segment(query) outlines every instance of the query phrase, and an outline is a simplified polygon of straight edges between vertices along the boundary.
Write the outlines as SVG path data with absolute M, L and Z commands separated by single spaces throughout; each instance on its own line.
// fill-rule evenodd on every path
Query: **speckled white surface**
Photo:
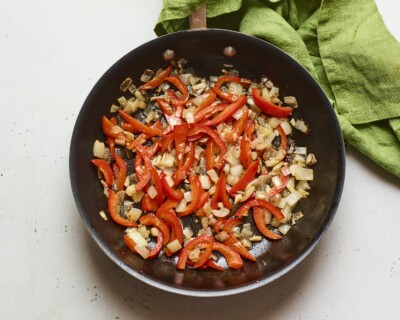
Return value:
M 95 244 L 84 227 L 74 203 L 69 183 L 68 158 L 70 138 L 75 120 L 86 95 L 105 70 L 128 51 L 157 36 L 152 31 L 163 1 L 118 0 L 49 1 L 2 0 L 0 15 L 0 102 L 2 113 L 0 120 L 1 140 L 0 167 L 0 319 L 175 319 L 359 319 L 396 318 L 400 313 L 400 180 L 386 173 L 351 148 L 347 148 L 347 174 L 342 200 L 336 217 L 322 240 L 306 260 L 285 276 L 265 287 L 237 296 L 209 299 L 182 297 L 147 286 L 132 278 L 112 263 Z M 400 3 L 393 0 L 376 0 L 390 31 L 400 40 Z

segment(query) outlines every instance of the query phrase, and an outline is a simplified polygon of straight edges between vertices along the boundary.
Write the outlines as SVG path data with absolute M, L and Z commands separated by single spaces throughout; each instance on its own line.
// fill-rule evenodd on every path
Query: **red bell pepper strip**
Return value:
M 206 147 L 205 152 L 206 169 L 207 171 L 213 169 L 214 167 L 215 156 L 214 145 L 215 144 L 213 139 L 209 139 L 209 140 Z
M 145 147 L 140 144 L 136 142 L 135 145 L 137 151 L 144 160 L 145 162 L 145 170 L 143 174 L 139 177 L 139 181 L 136 185 L 136 190 L 140 190 L 144 188 L 146 186 L 150 179 L 151 175 L 151 168 L 153 167 L 149 156 Z
M 179 189 L 176 190 L 169 185 L 166 179 L 166 176 L 164 172 L 162 172 L 160 176 L 162 187 L 163 192 L 164 192 L 168 199 L 179 201 L 183 199 L 183 194 L 181 190 Z
M 291 115 L 293 111 L 293 109 L 289 107 L 283 107 L 275 105 L 272 103 L 262 98 L 261 94 L 261 90 L 256 88 L 252 88 L 252 94 L 253 100 L 257 107 L 258 107 L 265 113 L 275 117 L 287 117 Z
M 220 199 L 226 209 L 233 209 L 233 206 L 229 199 L 229 196 L 227 195 L 226 188 L 226 184 L 227 178 L 225 172 L 221 171 L 219 179 L 216 185 L 216 190 L 214 194 L 213 195 L 211 202 L 211 208 L 216 210 L 217 208 L 218 210 L 218 202 Z
M 107 136 L 106 141 L 111 154 L 112 158 L 115 158 L 115 139 L 109 136 Z
M 156 215 L 159 219 L 160 218 L 161 213 L 165 211 L 169 211 L 170 209 L 174 209 L 178 206 L 179 202 L 179 201 L 172 200 L 168 199 L 170 200 L 165 201 L 158 209 L 156 213 Z
M 169 243 L 170 242 L 177 240 L 178 241 L 180 245 L 182 245 L 183 239 L 183 231 L 182 226 L 178 218 L 173 210 L 168 210 L 170 211 L 164 211 L 160 213 L 159 218 L 168 223 L 171 227 L 171 234 Z M 167 249 L 169 248 L 165 248 L 164 251 L 165 252 L 167 256 L 170 256 L 174 253 L 172 253 Z
M 138 120 L 131 116 L 127 113 L 125 111 L 119 110 L 119 112 L 121 115 L 125 120 L 127 122 L 131 125 L 136 129 L 145 134 L 149 137 L 156 136 L 161 136 L 162 134 L 162 130 L 160 129 L 149 127 L 142 123 Z
M 151 177 L 153 181 L 154 185 L 155 188 L 157 192 L 156 199 L 158 206 L 161 206 L 163 202 L 164 198 L 163 188 L 162 183 L 158 174 L 157 170 L 152 166 L 151 167 Z
M 183 164 L 184 160 L 184 156 L 186 145 L 186 138 L 188 129 L 188 125 L 185 123 L 180 124 L 182 125 L 176 125 L 174 129 L 174 139 L 175 143 L 176 155 L 178 163 L 178 168 L 181 168 Z
M 122 128 L 125 130 L 135 134 L 140 133 L 140 131 L 130 124 L 126 122 L 123 122 L 122 124 Z
M 190 186 L 192 194 L 192 200 L 188 206 L 186 207 L 185 211 L 178 213 L 178 216 L 181 217 L 189 215 L 195 211 L 198 206 L 203 189 L 202 189 L 200 181 L 198 175 L 194 175 L 189 177 L 190 182 Z
M 163 244 L 164 244 L 168 243 L 170 239 L 169 230 L 165 223 L 158 218 L 154 215 L 154 214 L 150 213 L 149 214 L 143 215 L 139 218 L 140 223 L 147 226 L 151 225 L 159 229 L 159 230 L 163 235 Z
M 232 131 L 227 133 L 225 136 L 225 140 L 231 143 L 235 143 L 242 134 L 246 125 L 248 117 L 248 110 L 246 107 L 244 111 L 243 110 L 243 115 L 237 120 L 233 126 Z
M 172 177 L 176 186 L 178 184 L 183 180 L 186 179 L 188 173 L 194 162 L 195 158 L 195 147 L 193 143 L 191 143 L 193 142 L 189 143 L 189 151 L 185 159 L 185 161 L 182 167 L 177 169 L 174 173 Z
M 259 161 L 255 160 L 247 169 L 237 183 L 230 189 L 229 194 L 233 194 L 237 192 L 237 191 L 241 191 L 254 179 L 258 169 Z
M 289 180 L 289 176 L 288 175 L 286 176 L 281 173 L 279 177 L 280 179 L 280 186 L 278 187 L 274 186 L 273 189 L 272 187 L 268 193 L 268 196 L 273 196 L 281 192 L 286 186 Z
M 284 131 L 281 126 L 282 125 L 280 125 L 276 128 L 279 133 L 280 137 L 280 145 L 279 149 L 283 150 L 286 156 L 287 150 L 287 137 Z
M 206 191 L 202 190 L 202 193 L 198 202 L 198 204 L 195 210 L 198 210 L 204 207 L 204 206 L 207 202 L 208 201 L 210 196 L 209 192 L 204 192 Z
M 224 157 L 227 151 L 227 147 L 225 143 L 217 133 L 213 130 L 207 126 L 199 124 L 193 124 L 189 129 L 187 135 L 189 136 L 193 136 L 200 133 L 204 133 L 210 136 L 214 141 L 218 147 L 219 147 L 220 151 L 219 159 L 215 162 L 214 166 L 218 169 L 221 169 L 225 162 L 225 161 Z
M 213 116 L 214 114 L 219 113 L 226 109 L 226 108 L 228 105 L 229 104 L 224 104 L 220 103 L 222 104 L 212 105 L 211 105 L 204 109 L 194 115 L 194 122 L 197 123 L 202 123 L 206 122 L 209 118 Z
M 215 117 L 214 118 L 203 123 L 203 125 L 208 126 L 218 125 L 219 124 L 226 121 L 232 117 L 246 102 L 247 100 L 246 96 L 239 96 L 237 100 L 229 105 L 220 113 Z
M 187 100 L 189 96 L 189 92 L 187 88 L 182 81 L 181 81 L 179 77 L 175 76 L 170 76 L 164 79 L 172 84 L 181 92 L 182 96 L 180 100 L 181 101 L 185 101 Z
M 240 255 L 231 248 L 228 246 L 218 242 L 214 242 L 213 247 L 213 251 L 217 251 L 221 253 L 225 258 L 227 262 L 229 267 L 236 270 L 241 269 L 243 266 L 243 261 Z
M 250 139 L 247 135 L 243 135 L 240 144 L 240 156 L 239 156 L 241 164 L 243 165 L 243 167 L 247 169 L 251 164 L 252 163 L 251 150 L 251 143 Z
M 172 132 L 164 136 L 163 137 L 161 141 L 161 152 L 163 153 L 167 150 L 168 150 L 173 146 L 171 145 L 174 140 L 174 132 Z
M 230 236 L 222 243 L 233 249 L 236 252 L 242 257 L 252 261 L 256 261 L 255 257 L 252 255 L 236 237 L 232 235 L 228 235 Z
M 200 104 L 196 109 L 194 112 L 194 116 L 195 115 L 204 109 L 208 107 L 215 101 L 216 95 L 212 90 L 209 90 L 203 94 L 204 95 L 202 96 L 207 95 L 206 97 Z
M 266 226 L 265 221 L 265 212 L 263 208 L 257 207 L 253 207 L 253 218 L 257 228 L 260 232 L 262 234 L 266 237 L 274 240 L 283 238 L 282 237 L 282 236 L 275 233 Z
M 232 76 L 223 76 L 218 79 L 218 80 L 212 89 L 216 94 L 222 98 L 231 102 L 234 102 L 238 100 L 239 96 L 235 94 L 232 94 L 227 92 L 223 92 L 221 89 L 222 85 L 227 82 L 234 82 L 239 84 L 242 83 L 240 78 Z
M 174 113 L 174 111 L 171 106 L 166 100 L 162 98 L 157 98 L 159 99 L 156 99 L 157 104 L 162 111 L 163 111 L 164 115 L 167 115 L 172 116 Z
M 113 172 L 108 162 L 102 159 L 94 159 L 90 161 L 97 167 L 97 168 L 102 174 L 106 183 L 107 187 L 111 187 L 113 183 Z
M 111 217 L 116 223 L 126 227 L 133 227 L 137 226 L 137 223 L 128 219 L 124 218 L 119 214 L 118 209 L 121 205 L 120 200 L 117 193 L 115 193 L 112 189 L 108 189 L 108 210 Z
M 115 177 L 116 184 L 118 192 L 119 191 L 124 190 L 125 178 L 126 180 L 127 172 L 127 166 L 124 160 L 117 154 L 115 154 L 115 162 L 118 169 L 117 168 L 117 173 Z
M 127 140 L 127 138 L 124 133 L 119 130 L 117 125 L 116 125 L 106 117 L 104 115 L 102 118 L 102 128 L 105 135 L 111 137 L 115 139 L 126 140 Z
M 171 65 L 168 67 L 158 75 L 146 83 L 139 87 L 140 90 L 146 90 L 153 89 L 159 86 L 165 79 L 169 74 L 172 68 L 172 65 Z
M 174 118 L 181 119 L 182 117 L 183 109 L 183 105 L 188 101 L 180 101 L 178 97 L 172 89 L 169 89 L 167 92 L 172 104 L 175 108 Z
M 141 201 L 141 209 L 144 211 L 149 212 L 153 212 L 157 211 L 159 207 L 158 206 L 156 199 L 153 199 L 146 193 L 143 197 Z
M 209 253 L 210 253 L 207 258 L 207 255 L 203 253 L 200 259 L 195 263 L 194 268 L 199 267 L 203 264 L 206 263 L 212 251 L 213 245 L 215 241 L 213 237 L 209 235 L 202 235 L 204 236 L 199 236 L 193 239 L 187 243 L 187 244 L 181 251 L 178 258 L 177 268 L 181 270 L 185 269 L 187 262 L 188 257 L 190 252 L 197 246 L 202 246 L 208 248 Z
M 248 212 L 250 208 L 255 207 L 262 207 L 268 210 L 278 221 L 283 220 L 284 216 L 280 209 L 272 204 L 264 200 L 260 199 L 251 199 L 247 201 L 235 212 L 234 217 L 242 218 L 243 217 L 248 215 Z
M 149 256 L 145 259 L 152 259 L 157 257 L 162 248 L 163 244 L 163 235 L 160 231 L 157 236 L 157 240 L 156 244 L 150 251 Z M 136 244 L 128 235 L 124 235 L 124 241 L 127 246 L 132 252 L 137 253 L 136 249 L 135 248 Z
M 213 269 L 220 271 L 224 271 L 224 268 L 215 263 L 213 260 L 209 259 L 205 264 L 205 266 L 206 266 Z

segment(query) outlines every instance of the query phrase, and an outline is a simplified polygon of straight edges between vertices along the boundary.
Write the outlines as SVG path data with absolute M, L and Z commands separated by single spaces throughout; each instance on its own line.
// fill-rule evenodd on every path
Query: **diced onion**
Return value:
M 285 198 L 288 205 L 292 206 L 296 205 L 298 201 L 302 198 L 302 195 L 297 191 L 293 190 L 289 196 Z
M 103 159 L 105 152 L 105 145 L 104 143 L 97 140 L 94 142 L 93 149 L 93 153 L 94 157 L 100 158 Z
M 186 206 L 187 204 L 185 199 L 182 199 L 179 203 L 176 209 L 174 210 L 179 213 L 180 212 L 184 212 L 186 210 Z
M 159 229 L 155 227 L 152 227 L 150 231 L 150 233 L 153 237 L 157 237 L 159 233 Z
M 283 130 L 284 131 L 286 135 L 290 135 L 292 132 L 292 127 L 289 122 L 283 121 L 280 125 Z
M 185 238 L 190 239 L 193 235 L 194 234 L 192 230 L 188 227 L 186 227 L 183 229 L 183 233 L 185 237 Z
M 153 199 L 157 196 L 157 192 L 154 186 L 152 185 L 148 188 L 147 192 L 150 198 Z
M 178 240 L 179 239 L 176 239 L 174 240 L 166 245 L 166 246 L 171 253 L 174 253 L 179 251 L 182 247 Z
M 212 210 L 213 215 L 219 218 L 222 218 L 228 216 L 230 212 L 230 210 L 224 207 L 218 210 Z
M 133 221 L 137 221 L 140 217 L 143 211 L 137 208 L 132 208 L 126 212 L 126 215 L 129 220 Z
M 240 177 L 242 175 L 243 171 L 243 166 L 239 164 L 237 165 L 236 165 L 230 168 L 230 174 L 235 177 Z
M 128 236 L 138 245 L 143 246 L 147 246 L 147 242 L 145 238 L 139 233 L 137 228 L 130 228 L 126 230 Z
M 137 253 L 141 256 L 142 256 L 143 259 L 147 259 L 148 258 L 150 254 L 150 250 L 149 249 L 145 247 L 140 245 L 136 245 L 134 248 Z
M 199 179 L 202 187 L 203 189 L 207 190 L 211 188 L 211 185 L 209 177 L 206 175 L 200 175 Z
M 215 235 L 215 237 L 218 241 L 222 242 L 226 240 L 228 237 L 229 239 L 229 234 L 225 231 L 224 230 L 219 233 Z
M 309 129 L 303 120 L 296 120 L 295 124 L 295 128 L 300 131 L 307 134 L 309 130 Z
M 313 179 L 313 169 L 304 168 L 300 167 L 297 167 L 297 168 L 294 175 L 296 179 L 297 180 L 301 180 L 312 181 Z
M 285 236 L 290 229 L 292 227 L 286 224 L 282 224 L 284 225 L 280 225 L 278 228 L 279 232 L 283 234 L 283 236 L 284 234 Z
M 184 198 L 187 203 L 192 201 L 192 192 L 190 191 L 188 191 L 184 193 Z
M 195 120 L 193 112 L 186 112 L 185 116 L 187 123 L 195 123 Z
M 99 213 L 99 214 L 103 220 L 107 221 L 108 219 L 104 211 L 102 209 Z
M 201 224 L 203 229 L 207 229 L 209 225 L 208 223 L 209 221 L 207 217 L 202 217 L 201 220 Z
M 207 172 L 208 175 L 215 184 L 218 182 L 219 178 L 215 170 L 213 169 L 209 170 Z

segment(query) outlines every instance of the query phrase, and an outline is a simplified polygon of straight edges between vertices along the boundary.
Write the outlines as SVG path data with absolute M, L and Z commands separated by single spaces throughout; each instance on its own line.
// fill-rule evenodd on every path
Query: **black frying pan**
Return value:
M 111 67 L 97 83 L 88 96 L 79 114 L 73 133 L 70 149 L 70 175 L 73 193 L 80 214 L 88 230 L 103 251 L 117 264 L 134 277 L 153 286 L 175 293 L 196 296 L 220 296 L 239 293 L 264 285 L 283 275 L 296 265 L 312 250 L 326 230 L 332 219 L 338 206 L 344 181 L 345 165 L 343 141 L 337 120 L 330 104 L 320 87 L 307 71 L 288 55 L 265 41 L 239 33 L 225 30 L 208 29 L 196 31 L 185 31 L 165 36 L 149 42 L 130 52 Z M 101 128 L 101 115 L 109 115 L 109 107 L 120 95 L 119 86 L 124 77 L 131 76 L 137 84 L 145 68 L 156 69 L 160 67 L 165 68 L 168 64 L 161 55 L 167 49 L 174 49 L 176 59 L 184 58 L 199 76 L 219 75 L 224 63 L 233 64 L 241 76 L 256 79 L 263 75 L 268 76 L 280 89 L 281 95 L 292 95 L 297 98 L 300 107 L 293 116 L 297 118 L 304 118 L 311 127 L 310 137 L 295 133 L 297 144 L 316 154 L 319 162 L 314 168 L 315 179 L 312 183 L 311 195 L 306 199 L 301 201 L 297 208 L 306 214 L 289 232 L 282 240 L 273 242 L 264 240 L 251 251 L 257 258 L 257 262 L 245 262 L 243 270 L 227 270 L 222 272 L 213 270 L 193 270 L 177 271 L 173 260 L 162 257 L 154 260 L 145 260 L 127 250 L 122 239 L 123 229 L 111 221 L 106 222 L 99 216 L 98 211 L 107 209 L 106 198 L 99 183 L 96 170 L 91 164 L 93 143 L 96 139 L 105 140 Z M 230 58 L 223 55 L 223 49 L 229 45 L 237 49 L 237 55 Z

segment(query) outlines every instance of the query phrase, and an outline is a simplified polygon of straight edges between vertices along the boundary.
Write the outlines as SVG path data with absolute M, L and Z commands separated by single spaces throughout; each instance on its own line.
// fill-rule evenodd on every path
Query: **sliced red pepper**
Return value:
M 140 133 L 140 131 L 130 124 L 126 122 L 123 122 L 122 124 L 122 128 L 125 130 L 135 134 Z
M 175 143 L 176 155 L 178 163 L 178 167 L 181 168 L 183 164 L 184 160 L 184 156 L 186 145 L 186 139 L 188 128 L 187 124 L 185 123 L 180 124 L 182 125 L 176 125 L 174 129 L 174 137 Z
M 131 116 L 127 113 L 125 111 L 119 110 L 119 112 L 126 122 L 127 122 L 134 127 L 133 128 L 145 134 L 149 137 L 156 136 L 161 136 L 162 134 L 163 133 L 161 129 L 149 127 L 142 123 L 138 120 Z
M 264 200 L 260 199 L 251 199 L 246 202 L 235 212 L 234 217 L 242 218 L 243 217 L 248 215 L 248 212 L 250 208 L 255 207 L 262 207 L 268 210 L 278 221 L 283 220 L 284 216 L 280 209 L 272 204 Z
M 163 137 L 161 141 L 161 152 L 163 153 L 167 150 L 168 150 L 172 147 L 172 143 L 174 140 L 174 132 L 172 132 L 164 136 Z
M 209 139 L 205 151 L 206 169 L 207 171 L 212 169 L 214 168 L 215 154 L 214 145 L 215 143 L 213 139 Z
M 206 99 L 205 97 L 204 99 L 196 109 L 194 112 L 194 116 L 195 115 L 204 109 L 208 107 L 215 101 L 216 95 L 212 90 L 209 90 L 203 94 L 203 96 L 206 95 Z
M 115 139 L 109 136 L 107 136 L 106 141 L 111 154 L 112 158 L 115 158 Z
M 174 200 L 179 201 L 183 199 L 183 194 L 181 190 L 179 189 L 176 190 L 169 185 L 166 179 L 166 176 L 164 172 L 162 172 L 160 176 L 161 183 L 162 185 L 162 189 L 165 194 L 167 197 L 168 198 Z
M 174 209 L 178 206 L 179 202 L 179 201 L 172 200 L 168 199 L 170 200 L 165 201 L 158 209 L 156 213 L 156 215 L 159 219 L 160 218 L 161 213 L 165 211 L 169 211 L 170 209 Z
M 239 191 L 241 191 L 254 179 L 258 169 L 259 161 L 255 160 L 247 169 L 237 183 L 230 189 L 229 194 L 233 194 Z
M 185 211 L 178 213 L 178 216 L 181 217 L 189 215 L 195 211 L 200 201 L 200 197 L 203 190 L 198 176 L 194 175 L 189 177 L 190 182 L 190 186 L 192 194 L 192 200 L 188 206 L 187 206 Z
M 108 210 L 111 217 L 116 223 L 126 227 L 133 227 L 137 226 L 137 223 L 126 218 L 123 218 L 119 213 L 119 209 L 121 204 L 118 194 L 113 191 L 112 189 L 108 189 Z
M 196 210 L 198 210 L 204 207 L 204 206 L 207 202 L 209 200 L 210 194 L 209 192 L 205 192 L 203 189 L 203 192 L 199 199 L 198 204 L 196 208 Z
M 213 260 L 209 259 L 205 264 L 207 267 L 220 271 L 224 271 L 224 268 L 215 263 Z
M 226 209 L 233 209 L 233 206 L 229 199 L 229 196 L 227 195 L 226 188 L 226 184 L 227 178 L 225 172 L 221 171 L 219 179 L 216 185 L 216 190 L 212 197 L 211 204 L 212 209 L 218 209 L 218 202 L 220 199 Z
M 150 158 L 154 156 L 159 150 L 161 148 L 161 144 L 159 140 L 155 141 L 154 141 L 153 145 L 150 147 L 149 147 L 147 152 Z
M 152 165 L 151 160 L 149 156 L 145 147 L 138 143 L 134 143 L 137 151 L 144 160 L 145 162 L 145 170 L 143 174 L 138 177 L 139 181 L 136 185 L 136 190 L 140 190 L 144 188 L 147 184 L 149 181 L 151 177 L 151 171 Z M 136 166 L 135 169 L 136 171 Z
M 153 199 L 146 193 L 143 197 L 141 201 L 141 209 L 144 211 L 149 212 L 153 212 L 157 211 L 159 207 L 156 200 L 157 199 Z
M 158 218 L 153 214 L 145 214 L 147 215 L 142 215 L 139 219 L 140 223 L 147 226 L 151 225 L 159 229 L 163 236 L 163 244 L 165 244 L 169 242 L 170 236 L 169 234 L 169 230 L 165 223 Z
M 237 77 L 231 76 L 223 76 L 218 79 L 218 80 L 212 89 L 215 93 L 216 93 L 222 98 L 231 102 L 234 102 L 238 100 L 240 96 L 235 94 L 228 93 L 221 90 L 222 85 L 226 83 L 227 82 L 232 82 L 240 84 L 242 83 L 241 79 Z
M 180 101 L 178 97 L 172 89 L 169 89 L 167 92 L 172 104 L 175 108 L 174 118 L 175 117 L 181 119 L 183 111 L 183 105 L 188 101 Z
M 233 249 L 236 252 L 242 257 L 252 261 L 256 261 L 255 257 L 250 253 L 238 239 L 232 235 L 228 235 L 230 236 L 222 243 Z
M 213 250 L 220 252 L 225 258 L 227 262 L 229 267 L 236 270 L 241 269 L 243 266 L 243 261 L 240 255 L 231 248 L 228 246 L 218 242 L 214 242 L 213 246 Z
M 104 115 L 102 118 L 102 128 L 105 135 L 111 137 L 115 139 L 126 140 L 127 140 L 126 135 L 125 137 L 124 133 L 119 130 L 117 125 L 116 125 L 106 117 Z
M 233 126 L 232 130 L 225 135 L 225 140 L 231 143 L 235 143 L 242 134 L 244 130 L 248 117 L 248 110 L 246 107 L 244 111 L 243 110 L 243 115 L 237 120 Z
M 274 186 L 268 193 L 268 196 L 273 196 L 281 192 L 286 186 L 289 180 L 289 176 L 288 175 L 286 176 L 281 173 L 279 177 L 280 179 L 280 186 L 278 187 Z
M 251 149 L 251 143 L 250 139 L 247 135 L 243 135 L 240 144 L 240 161 L 244 168 L 248 168 L 252 162 Z
M 174 114 L 174 110 L 173 110 L 171 105 L 164 99 L 163 98 L 160 98 L 156 99 L 157 104 L 162 111 L 163 111 L 164 115 L 168 115 L 170 116 Z
M 164 211 L 160 213 L 159 218 L 168 222 L 171 227 L 171 234 L 169 243 L 175 240 L 177 240 L 178 241 L 180 245 L 182 245 L 183 239 L 183 231 L 182 226 L 178 218 L 173 210 L 168 210 L 170 211 Z M 170 256 L 174 253 L 172 253 L 167 249 L 169 248 L 165 248 L 164 251 L 165 252 L 167 256 Z
M 161 206 L 163 202 L 164 198 L 163 188 L 162 183 L 158 174 L 157 170 L 152 166 L 151 167 L 151 175 L 157 194 L 155 198 L 157 202 L 158 206 Z
M 189 136 L 193 136 L 200 133 L 204 133 L 210 136 L 214 141 L 217 145 L 219 147 L 220 151 L 219 159 L 215 162 L 214 166 L 218 169 L 221 169 L 225 162 L 225 161 L 224 157 L 227 151 L 227 147 L 226 145 L 219 135 L 213 130 L 207 126 L 199 124 L 193 124 L 189 129 L 187 135 Z
M 159 86 L 165 79 L 169 74 L 172 68 L 172 65 L 171 65 L 168 67 L 158 75 L 146 83 L 139 87 L 140 90 L 146 90 L 153 89 Z
M 202 124 L 208 121 L 209 118 L 213 116 L 213 115 L 221 112 L 225 110 L 228 105 L 226 104 L 219 104 L 217 105 L 212 105 L 206 108 L 195 114 L 194 118 L 194 122 L 197 123 L 202 123 Z
M 157 236 L 157 240 L 156 244 L 150 251 L 149 256 L 145 259 L 152 259 L 157 257 L 162 248 L 163 242 L 163 235 L 160 231 Z M 128 235 L 124 235 L 124 241 L 127 246 L 132 252 L 137 253 L 137 252 L 135 248 L 136 244 Z
M 94 159 L 90 161 L 97 167 L 97 168 L 102 174 L 106 183 L 107 187 L 111 187 L 113 183 L 113 172 L 108 162 L 102 159 Z
M 222 230 L 226 231 L 228 233 L 232 233 L 233 229 L 237 226 L 244 223 L 242 219 L 236 218 L 229 218 L 231 219 L 226 219 L 224 223 L 223 222 Z
M 253 207 L 253 218 L 257 228 L 260 232 L 262 234 L 266 237 L 274 240 L 283 238 L 282 237 L 282 236 L 275 233 L 266 226 L 265 221 L 265 212 L 263 208 L 257 207 Z
M 206 247 L 206 251 L 208 248 L 209 255 L 203 253 L 200 259 L 195 263 L 194 268 L 199 267 L 205 263 L 207 262 L 212 251 L 213 245 L 215 241 L 213 237 L 209 235 L 202 235 L 204 236 L 199 236 L 193 239 L 187 243 L 187 244 L 181 251 L 178 258 L 177 268 L 182 270 L 185 269 L 187 262 L 188 257 L 190 252 L 197 246 L 201 246 Z
M 182 81 L 181 81 L 179 77 L 175 76 L 170 76 L 164 79 L 172 84 L 181 92 L 182 96 L 180 100 L 181 101 L 185 101 L 187 100 L 189 96 L 189 92 L 187 88 Z
M 275 117 L 287 117 L 291 115 L 293 111 L 293 109 L 289 107 L 283 107 L 275 105 L 272 103 L 262 98 L 261 94 L 261 90 L 256 88 L 252 88 L 252 94 L 253 100 L 257 107 L 258 107 L 265 113 Z
M 193 164 L 195 159 L 195 147 L 193 142 L 189 143 L 189 151 L 185 159 L 185 161 L 182 167 L 177 169 L 174 173 L 172 177 L 176 186 L 178 184 L 183 180 L 187 177 L 189 171 Z
M 219 123 L 225 122 L 229 119 L 245 104 L 247 100 L 246 96 L 239 96 L 237 100 L 229 105 L 220 113 L 215 117 L 214 118 L 203 123 L 203 125 L 207 126 L 211 126 L 221 124 Z
M 117 167 L 118 168 L 116 177 L 115 177 L 117 189 L 119 191 L 124 190 L 124 186 L 127 174 L 127 166 L 125 162 L 119 155 L 115 153 L 115 159 Z
M 280 137 L 280 145 L 279 149 L 283 150 L 285 155 L 286 155 L 287 149 L 287 137 L 284 131 L 281 126 L 280 124 L 277 128 L 276 128 L 279 133 Z

